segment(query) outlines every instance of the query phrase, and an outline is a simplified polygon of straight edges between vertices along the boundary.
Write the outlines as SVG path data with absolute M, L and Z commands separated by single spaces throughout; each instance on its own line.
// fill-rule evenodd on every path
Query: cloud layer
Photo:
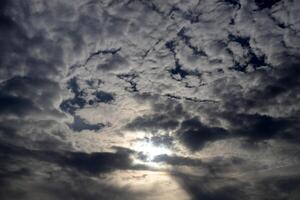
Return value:
M 175 199 L 289 199 L 298 199 L 300 184 L 299 177 L 300 125 L 300 20 L 300 2 L 295 0 L 274 0 L 270 1 L 252 0 L 202 0 L 192 1 L 178 0 L 162 1 L 130 0 L 126 1 L 110 0 L 99 1 L 95 0 L 86 1 L 2 0 L 0 6 L 0 159 L 2 164 L 0 168 L 0 199 Z

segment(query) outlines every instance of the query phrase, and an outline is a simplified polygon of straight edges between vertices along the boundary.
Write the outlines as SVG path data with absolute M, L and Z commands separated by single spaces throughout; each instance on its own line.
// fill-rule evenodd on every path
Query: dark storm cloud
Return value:
M 266 115 L 252 114 L 220 113 L 220 116 L 223 116 L 225 120 L 231 124 L 231 128 L 227 129 L 222 128 L 218 127 L 211 127 L 202 123 L 199 119 L 195 118 L 184 120 L 181 124 L 180 128 L 176 130 L 180 141 L 187 147 L 192 150 L 201 150 L 206 143 L 224 139 L 229 138 L 241 137 L 246 139 L 250 142 L 257 142 L 272 139 L 280 139 L 287 140 L 298 143 L 299 139 L 298 133 L 300 129 L 299 125 L 299 119 L 294 117 L 280 118 L 276 118 Z
M 47 37 L 46 31 L 36 32 L 30 28 L 28 21 L 23 19 L 30 19 L 30 7 L 27 3 L 18 1 L 1 1 L 0 6 L 0 47 L 1 45 L 0 58 L 0 121 L 1 126 L 0 135 L 1 163 L 0 176 L 2 187 L 0 193 L 1 199 L 34 199 L 32 193 L 28 191 L 16 188 L 12 186 L 22 182 L 26 188 L 26 180 L 36 177 L 34 167 L 28 163 L 28 167 L 22 167 L 33 157 L 38 160 L 44 160 L 48 159 L 46 153 L 40 154 L 33 151 L 26 150 L 27 147 L 38 149 L 71 149 L 71 145 L 66 145 L 66 141 L 62 141 L 66 130 L 62 124 L 57 122 L 65 116 L 57 108 L 57 104 L 60 99 L 61 87 L 57 80 L 64 64 L 61 44 L 56 43 Z M 33 191 L 34 186 L 29 190 Z
M 120 200 L 127 199 L 131 199 L 136 200 L 141 199 L 144 195 L 148 195 L 147 193 L 139 192 L 134 192 L 130 191 L 127 187 L 120 187 L 112 185 L 107 183 L 101 182 L 95 180 L 81 175 L 69 173 L 58 172 L 54 170 L 44 175 L 40 180 L 36 180 L 28 181 L 31 176 L 22 174 L 22 177 L 20 174 L 22 172 L 15 172 L 10 178 L 5 180 L 5 185 L 2 189 L 0 195 L 1 199 L 5 200 L 16 199 L 28 200 L 39 199 L 41 195 L 44 198 L 53 200 L 58 199 L 70 199 L 68 198 L 87 200 L 112 199 Z M 19 187 L 9 188 L 8 185 L 13 185 L 15 184 L 19 184 Z M 19 180 L 23 180 L 25 184 L 20 184 Z
M 117 146 L 121 143 L 125 145 L 133 145 L 132 141 L 144 141 L 159 147 L 165 147 L 175 151 L 172 155 L 158 155 L 152 160 L 160 165 L 166 164 L 170 173 L 192 199 L 232 200 L 237 199 L 299 199 L 299 169 L 291 168 L 299 163 L 300 126 L 299 115 L 300 72 L 299 63 L 299 2 L 295 0 L 285 1 L 276 0 L 264 1 L 260 0 L 146 1 L 41 1 L 1 0 L 0 5 L 0 99 L 0 199 L 145 199 L 145 194 L 136 193 L 129 187 L 120 187 L 106 183 L 117 172 L 144 170 L 153 170 L 147 166 L 135 164 L 133 157 L 147 162 L 147 158 L 141 152 Z M 125 137 L 127 130 L 146 132 L 144 138 Z M 247 148 L 241 145 L 244 141 L 256 148 Z M 192 175 L 201 170 L 206 172 L 202 175 Z M 105 126 L 107 121 L 112 121 L 112 126 Z M 91 133 L 102 130 L 100 135 Z M 111 147 L 116 152 L 108 152 Z
M 165 130 L 174 129 L 178 126 L 178 121 L 171 119 L 168 116 L 164 115 L 151 115 L 149 116 L 144 116 L 136 118 L 134 121 L 127 125 L 127 126 L 129 129 L 138 130 L 157 130 L 161 129 Z
M 294 95 L 300 91 L 299 84 L 299 77 L 300 73 L 299 66 L 299 62 L 293 62 L 287 61 L 283 64 L 282 68 L 276 69 L 273 71 L 257 72 L 258 77 L 261 77 L 261 82 L 262 82 L 260 86 L 256 88 L 252 88 L 246 93 L 242 95 L 244 95 L 240 100 L 241 103 L 245 103 L 240 107 L 244 106 L 247 110 L 247 108 L 254 107 L 267 106 L 272 102 L 279 104 L 276 100 L 281 97 L 286 95 L 286 98 L 282 99 L 284 101 L 279 103 L 284 105 L 289 103 L 287 102 L 297 101 L 298 99 L 297 95 Z M 237 97 L 232 97 L 232 99 L 237 99 L 239 104 L 239 100 Z M 230 96 L 227 97 L 230 98 Z
M 62 118 L 64 115 L 55 108 L 55 102 L 57 101 L 58 97 L 57 93 L 60 89 L 56 82 L 46 79 L 16 76 L 16 77 L 3 81 L 0 85 L 0 110 L 1 137 L 0 141 L 4 141 L 10 144 L 14 144 L 28 146 L 45 149 L 56 147 L 57 148 L 69 146 L 64 144 L 61 140 L 63 137 L 63 127 L 57 123 L 57 120 Z
M 299 114 L 296 107 L 294 107 L 299 101 L 298 93 L 300 92 L 299 83 L 299 64 L 287 62 L 282 69 L 275 69 L 274 71 L 266 72 L 262 72 L 265 76 L 262 78 L 261 83 L 258 87 L 252 88 L 243 94 L 238 96 L 239 95 L 226 94 L 224 97 L 226 109 L 231 112 L 225 113 L 220 115 L 231 124 L 232 128 L 230 131 L 236 136 L 240 136 L 248 138 L 255 141 L 259 140 L 276 139 L 291 139 L 291 141 L 299 141 L 298 133 L 299 131 Z M 234 110 L 239 109 L 245 112 L 256 109 L 261 110 L 276 110 L 276 107 L 280 108 L 282 107 L 290 110 L 288 116 L 277 117 L 270 115 L 256 113 L 254 114 L 238 113 Z
M 219 200 L 229 200 L 248 199 L 247 194 L 243 191 L 248 185 L 244 183 L 232 178 L 219 177 L 209 176 L 204 176 L 204 177 L 192 175 L 180 174 L 174 174 L 174 176 L 182 186 L 191 196 L 192 200 L 208 199 Z
M 271 197 L 275 200 L 287 199 L 292 198 L 290 199 L 296 198 L 300 195 L 299 191 L 300 187 L 300 177 L 298 176 L 285 176 L 281 177 L 279 176 L 275 176 L 273 177 L 269 177 L 259 182 L 258 181 L 257 187 L 258 191 L 261 191 L 262 195 L 265 191 L 266 193 L 262 196 L 268 196 L 274 194 L 279 194 L 276 196 Z
M 136 166 L 132 165 L 132 162 L 128 154 L 120 153 L 107 153 L 103 152 L 99 153 L 94 153 L 90 154 L 82 153 L 73 153 L 69 155 L 66 155 L 66 159 L 58 162 L 64 165 L 69 166 L 76 169 L 93 174 L 97 173 L 101 173 L 108 172 L 120 169 L 122 170 L 131 169 L 145 169 L 145 167 L 141 166 Z
M 255 0 L 255 2 L 259 9 L 263 9 L 268 8 L 270 9 L 273 5 L 281 1 L 282 0 L 267 0 L 269 1 L 263 0 Z
M 163 163 L 168 165 L 175 166 L 175 170 L 173 172 L 174 178 L 179 178 L 176 176 L 183 177 L 188 177 L 191 175 L 185 174 L 180 174 L 182 173 L 177 174 L 176 167 L 180 166 L 189 167 L 193 167 L 202 170 L 206 175 L 206 177 L 201 177 L 204 179 L 210 177 L 214 177 L 218 174 L 221 174 L 227 171 L 231 171 L 234 166 L 240 166 L 242 162 L 240 159 L 236 158 L 226 159 L 220 158 L 216 158 L 212 160 L 208 161 L 204 161 L 200 159 L 195 158 L 183 157 L 179 156 L 159 155 L 159 156 L 154 157 L 153 162 Z M 196 181 L 190 186 L 194 187 L 198 187 L 196 185 L 192 185 L 197 184 L 201 183 Z M 189 188 L 185 188 L 190 194 Z M 240 161 L 235 161 L 235 160 L 239 160 Z M 179 182 L 182 184 L 180 180 Z M 209 188 L 208 186 L 207 189 Z
M 51 112 L 52 108 L 54 112 L 54 109 L 51 105 L 57 97 L 57 91 L 60 89 L 57 83 L 50 80 L 38 78 L 16 76 L 16 77 L 12 78 L 1 83 L 0 87 L 1 97 L 1 102 L 2 112 L 7 115 L 12 114 L 23 116 L 31 112 L 42 112 L 41 108 L 45 111 Z
M 263 87 L 262 90 L 259 89 L 251 91 L 250 95 L 253 99 L 257 99 L 262 102 L 264 100 L 271 100 L 282 95 L 288 95 L 286 101 L 289 100 L 295 100 L 295 102 L 298 98 L 296 94 L 295 96 L 295 93 L 299 93 L 300 89 L 299 83 L 300 83 L 299 77 L 300 75 L 300 71 L 299 67 L 300 65 L 300 61 L 296 62 L 293 62 L 287 61 L 284 65 L 282 69 L 276 70 L 274 72 L 274 77 L 271 77 L 269 81 L 266 81 L 266 83 Z
M 192 197 L 192 199 L 198 200 L 199 199 L 218 199 L 222 200 L 224 199 L 228 200 L 247 199 L 251 199 L 255 196 L 256 199 L 272 199 L 276 200 L 289 199 L 293 199 L 299 195 L 299 176 L 268 176 L 255 181 L 250 184 L 245 180 L 241 181 L 237 179 L 217 176 L 198 176 L 183 174 L 174 174 L 173 175 Z
M 35 196 L 50 199 L 75 198 L 86 199 L 137 199 L 141 194 L 129 191 L 128 188 L 119 187 L 100 181 L 96 181 L 90 177 L 100 173 L 105 173 L 120 169 L 127 169 L 131 168 L 131 164 L 127 154 L 121 153 L 101 153 L 89 154 L 77 152 L 56 152 L 31 150 L 20 147 L 5 145 L 0 144 L 1 151 L 0 156 L 0 160 L 2 164 L 0 168 L 0 181 L 2 185 L 0 192 L 1 199 L 36 199 Z M 58 171 L 56 167 L 61 168 Z M 39 166 L 37 169 L 35 166 Z
M 284 68 L 271 71 L 264 71 L 256 73 L 261 80 L 262 84 L 257 87 L 251 88 L 245 93 L 233 95 L 234 93 L 225 90 L 221 91 L 217 90 L 222 96 L 225 103 L 226 112 L 217 113 L 215 114 L 211 113 L 216 119 L 225 120 L 229 122 L 231 126 L 229 128 L 215 127 L 208 124 L 204 124 L 197 119 L 185 119 L 181 124 L 177 130 L 175 129 L 179 126 L 166 126 L 178 117 L 187 116 L 182 109 L 182 105 L 178 104 L 176 109 L 166 104 L 155 103 L 153 109 L 159 113 L 161 112 L 169 114 L 157 114 L 152 116 L 148 116 L 139 117 L 129 124 L 129 127 L 143 130 L 149 128 L 156 129 L 176 130 L 180 141 L 192 150 L 197 150 L 202 149 L 205 143 L 228 138 L 242 137 L 252 142 L 257 142 L 272 139 L 280 139 L 289 140 L 292 142 L 299 142 L 298 134 L 299 130 L 299 117 L 297 117 L 297 108 L 293 109 L 289 116 L 285 117 L 274 117 L 269 115 L 256 113 L 257 114 L 246 114 L 249 109 L 265 109 L 272 108 L 276 105 L 283 106 L 287 106 L 295 104 L 300 99 L 297 95 L 299 92 L 299 65 L 295 63 L 291 64 L 287 63 Z M 236 109 L 241 109 L 242 113 L 235 113 Z M 158 117 L 164 115 L 164 120 Z M 286 98 L 281 98 L 283 94 Z
M 46 38 L 40 33 L 38 33 L 32 37 L 28 37 L 22 27 L 10 18 L 7 15 L 7 17 L 11 24 L 7 27 L 3 27 L 1 33 L 1 46 L 2 50 L 0 55 L 1 59 L 1 79 L 6 78 L 10 78 L 14 76 L 23 76 L 25 75 L 33 77 L 40 77 L 44 78 L 54 76 L 58 74 L 57 68 L 63 64 L 62 59 L 62 50 L 60 46 L 51 42 L 50 40 Z M 47 54 L 47 58 L 36 57 L 29 52 L 34 51 L 41 51 L 42 54 Z M 19 69 L 21 65 L 23 68 Z M 45 48 L 40 48 L 43 46 Z
M 20 132 L 21 124 L 26 124 L 28 119 L 28 124 L 36 122 L 37 125 L 41 121 L 56 118 L 58 119 L 64 116 L 61 112 L 56 109 L 56 104 L 59 99 L 60 87 L 54 77 L 59 76 L 58 68 L 63 64 L 62 57 L 62 50 L 60 45 L 53 42 L 40 32 L 30 34 L 28 33 L 26 21 L 19 20 L 17 16 L 13 14 L 15 8 L 20 10 L 16 13 L 24 14 L 24 18 L 29 17 L 28 9 L 28 5 L 21 3 L 20 7 L 16 6 L 17 1 L 1 1 L 1 30 L 0 41 L 1 45 L 0 62 L 0 76 L 1 82 L 0 87 L 1 115 L 3 115 L 1 121 L 3 124 L 9 121 L 16 124 L 20 127 L 14 127 Z M 45 126 L 43 130 L 51 132 Z M 40 52 L 37 57 L 36 52 Z M 11 126 L 6 124 L 5 126 Z M 7 118 L 10 120 L 5 120 Z
M 21 116 L 25 114 L 27 114 L 31 112 L 38 111 L 38 110 L 30 100 L 23 98 L 17 98 L 13 96 L 7 96 L 1 95 L 0 98 L 0 102 L 1 106 L 0 107 L 1 111 L 0 113 L 3 115 L 7 115 L 12 114 Z
M 92 175 L 100 173 L 105 173 L 117 170 L 136 169 L 146 169 L 147 167 L 140 165 L 136 165 L 132 164 L 132 160 L 130 157 L 131 152 L 125 151 L 117 151 L 116 153 L 104 152 L 95 153 L 73 152 L 64 151 L 58 152 L 54 151 L 34 150 L 24 148 L 12 145 L 1 144 L 1 157 L 5 165 L 4 166 L 11 162 L 16 161 L 20 158 L 25 159 L 32 159 L 39 162 L 47 162 L 50 164 L 54 164 L 59 166 L 68 168 Z
M 57 120 L 46 120 L 46 119 L 38 121 L 32 120 L 18 120 L 13 119 L 9 120 L 1 120 L 0 134 L 1 138 L 1 142 L 22 147 L 27 147 L 35 149 L 41 149 L 45 150 L 54 149 L 61 150 L 72 149 L 72 145 L 68 142 L 64 141 L 66 128 L 65 130 L 63 127 L 57 125 Z
M 195 166 L 200 166 L 204 163 L 199 159 L 193 159 L 188 157 L 172 156 L 167 155 L 163 154 L 163 155 L 156 156 L 153 160 L 155 162 L 161 162 L 176 166 L 177 165 Z
M 264 169 L 265 166 L 261 166 L 257 165 L 258 164 L 254 162 L 252 163 L 243 158 L 239 157 L 226 157 L 226 158 L 221 156 L 208 159 L 202 159 L 187 157 L 178 156 L 174 155 L 169 155 L 163 154 L 155 157 L 152 161 L 153 162 L 162 163 L 177 167 L 180 166 L 187 167 L 193 167 L 200 170 L 204 170 L 204 173 L 208 176 L 212 176 L 221 175 L 225 173 L 230 173 L 238 171 L 243 171 Z M 176 170 L 173 171 L 176 172 Z
M 296 135 L 299 130 L 299 119 L 293 118 L 276 118 L 264 115 L 255 114 L 251 115 L 247 114 L 232 114 L 228 113 L 225 118 L 231 122 L 233 127 L 233 133 L 238 136 L 243 136 L 250 139 L 254 141 L 265 140 L 273 138 L 296 139 L 297 135 Z
M 192 119 L 187 119 L 182 122 L 180 127 L 177 131 L 178 136 L 180 141 L 190 149 L 193 150 L 198 150 L 202 148 L 207 142 L 218 140 L 226 138 L 230 136 L 228 132 L 224 129 L 219 127 L 210 127 L 204 124 L 196 118 L 190 118 Z
M 137 130 L 153 131 L 154 132 L 160 130 L 175 130 L 180 124 L 180 119 L 187 116 L 187 114 L 183 108 L 181 104 L 171 99 L 167 99 L 166 101 L 162 101 L 161 99 L 156 96 L 152 96 L 151 94 L 143 93 L 145 94 L 140 94 L 136 96 L 138 101 L 150 101 L 152 108 L 155 113 L 153 114 L 145 115 L 137 117 L 128 124 L 126 126 L 128 129 Z M 157 141 L 164 138 L 157 138 Z

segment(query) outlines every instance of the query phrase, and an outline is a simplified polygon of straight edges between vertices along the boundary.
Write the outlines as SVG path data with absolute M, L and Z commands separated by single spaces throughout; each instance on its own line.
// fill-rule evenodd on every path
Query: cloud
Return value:
M 299 187 L 299 177 L 297 176 L 295 177 L 290 175 L 284 176 L 279 176 L 273 175 L 264 177 L 254 181 L 251 184 L 247 183 L 247 177 L 241 180 L 234 178 L 230 178 L 215 176 L 199 176 L 186 174 L 176 173 L 173 175 L 191 195 L 192 199 L 238 199 L 242 198 L 245 199 L 252 199 L 253 195 L 257 198 L 261 199 L 268 198 L 275 193 L 279 195 L 275 196 L 271 196 L 272 199 L 277 200 L 287 198 L 293 198 L 298 196 L 300 194 L 297 190 Z
M 225 129 L 217 127 L 210 127 L 203 124 L 196 118 L 191 118 L 193 119 L 188 119 L 184 120 L 181 124 L 181 126 L 178 131 L 177 129 L 178 136 L 180 141 L 190 149 L 193 150 L 197 150 L 202 149 L 206 142 L 208 142 L 223 139 L 229 137 L 229 134 Z
M 169 119 L 169 117 L 168 116 L 160 115 L 153 115 L 149 116 L 145 116 L 134 119 L 134 121 L 127 125 L 129 129 L 145 130 L 149 129 L 150 130 L 155 130 L 164 129 L 162 130 L 174 129 L 178 126 L 178 122 L 175 120 Z
M 263 193 L 263 191 L 269 191 L 264 195 L 267 196 L 271 194 L 269 193 L 274 193 L 278 194 L 278 196 L 273 198 L 276 199 L 293 198 L 298 196 L 299 194 L 299 188 L 300 184 L 299 180 L 299 176 L 293 177 L 295 176 L 276 177 L 277 176 L 273 177 L 270 177 L 259 182 L 258 185 L 259 190 Z
M 167 199 L 161 191 L 174 182 L 178 183 L 173 192 L 184 191 L 192 199 L 245 199 L 258 198 L 297 199 L 299 170 L 291 167 L 299 164 L 299 62 L 299 1 L 219 0 L 187 1 L 183 0 L 161 1 L 154 0 L 102 1 L 37 1 L 5 0 L 0 2 L 0 136 L 1 160 L 4 164 L 0 168 L 2 188 L 0 193 L 1 199 L 60 199 L 64 198 L 97 199 Z M 150 143 L 154 147 L 165 147 L 172 153 L 158 155 L 150 163 L 135 147 L 140 142 Z M 155 172 L 171 175 L 175 181 L 157 180 Z M 135 175 L 146 181 L 148 187 L 135 180 Z M 145 177 L 145 171 L 152 171 Z M 160 194 L 152 198 L 151 194 Z
M 155 162 L 163 162 L 172 165 L 176 166 L 177 165 L 197 166 L 200 166 L 204 163 L 201 160 L 197 159 L 192 159 L 187 157 L 173 156 L 169 156 L 164 154 L 156 156 L 153 160 Z
M 2 199 L 9 199 L 13 198 L 18 199 L 37 199 L 41 197 L 48 199 L 74 198 L 87 199 L 105 199 L 109 198 L 122 199 L 124 198 L 129 199 L 139 199 L 146 194 L 132 191 L 127 187 L 123 186 L 117 186 L 101 179 L 106 177 L 98 178 L 92 178 L 81 173 L 73 171 L 61 170 L 57 170 L 54 166 L 50 165 L 47 169 L 43 165 L 31 160 L 32 165 L 38 166 L 38 169 L 30 169 L 24 168 L 8 171 L 1 171 L 1 183 L 3 183 L 0 195 Z M 38 178 L 36 178 L 39 173 Z
M 242 183 L 235 179 L 230 178 L 216 177 L 202 177 L 191 175 L 179 174 L 174 175 L 191 196 L 191 199 L 195 200 L 200 199 L 216 199 L 216 200 L 220 199 L 232 200 L 244 198 L 247 199 L 247 194 L 245 194 L 243 190 L 247 185 Z M 223 182 L 227 182 L 226 186 Z
M 295 134 L 299 128 L 296 124 L 298 124 L 296 119 L 290 118 L 275 118 L 268 116 L 255 114 L 253 115 L 232 115 L 228 114 L 228 119 L 232 119 L 231 123 L 234 128 L 234 134 L 247 137 L 252 140 L 264 140 L 278 137 L 281 138 L 291 139 L 297 136 Z
M 4 157 L 7 157 L 7 163 L 17 159 L 19 157 L 25 158 L 32 159 L 36 161 L 43 161 L 52 164 L 58 165 L 62 167 L 67 167 L 80 172 L 85 173 L 92 175 L 95 175 L 99 173 L 105 173 L 117 170 L 140 169 L 146 169 L 146 167 L 142 165 L 134 165 L 130 157 L 130 152 L 125 151 L 109 152 L 90 153 L 80 152 L 74 152 L 64 151 L 60 152 L 39 150 L 33 150 L 11 145 L 3 145 L 2 143 L 1 147 L 2 153 Z
M 268 8 L 270 9 L 273 5 L 281 1 L 279 0 L 265 1 L 259 0 L 255 0 L 255 2 L 259 9 L 263 9 Z
M 79 132 L 83 130 L 90 130 L 97 131 L 104 127 L 105 125 L 100 123 L 96 124 L 90 124 L 83 119 L 77 116 L 74 116 L 74 122 L 71 124 L 69 124 L 69 127 L 75 131 L 79 131 Z

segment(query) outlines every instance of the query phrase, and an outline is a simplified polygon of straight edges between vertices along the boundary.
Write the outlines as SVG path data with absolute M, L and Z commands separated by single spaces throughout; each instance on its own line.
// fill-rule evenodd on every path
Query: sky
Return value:
M 300 1 L 295 0 L 52 0 L 0 0 L 0 200 L 11 200 L 164 200 L 300 200 Z

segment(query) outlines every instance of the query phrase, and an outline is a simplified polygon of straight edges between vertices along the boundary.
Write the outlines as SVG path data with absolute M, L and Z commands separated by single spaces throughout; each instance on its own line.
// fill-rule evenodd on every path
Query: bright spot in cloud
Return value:
M 155 157 L 159 155 L 166 154 L 168 155 L 171 154 L 171 150 L 165 147 L 161 146 L 157 146 L 154 144 L 150 142 L 138 142 L 134 147 L 135 150 L 139 152 L 142 152 L 146 157 L 147 155 L 147 161 L 152 161 Z

